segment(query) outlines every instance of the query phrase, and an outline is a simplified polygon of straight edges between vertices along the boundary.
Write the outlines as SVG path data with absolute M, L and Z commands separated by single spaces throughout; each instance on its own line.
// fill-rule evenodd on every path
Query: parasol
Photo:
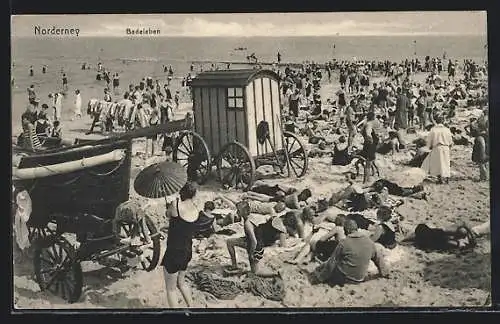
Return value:
M 410 168 L 402 171 L 392 172 L 386 176 L 386 180 L 394 183 L 401 187 L 406 188 L 410 188 L 421 184 L 425 179 L 427 175 L 423 169 L 419 168 Z
M 179 164 L 174 162 L 166 161 L 164 162 L 156 163 L 149 166 L 142 170 L 137 176 L 134 182 L 134 189 L 141 196 L 149 198 L 160 198 L 171 195 L 178 192 L 184 185 L 187 181 L 187 171 Z

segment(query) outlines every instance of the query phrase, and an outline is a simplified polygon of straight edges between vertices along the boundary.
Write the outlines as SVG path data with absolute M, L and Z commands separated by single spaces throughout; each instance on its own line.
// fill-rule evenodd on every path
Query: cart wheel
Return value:
M 143 269 L 149 272 L 156 268 L 159 261 L 160 255 L 160 243 L 161 237 L 156 227 L 151 218 L 146 215 L 145 218 L 147 229 L 145 229 L 150 237 L 150 243 L 147 243 L 147 239 L 141 229 L 140 234 L 140 239 L 143 245 L 135 247 L 134 248 L 137 253 L 138 251 L 141 256 L 141 265 Z M 123 237 L 131 238 L 133 233 L 133 226 L 137 226 L 135 224 L 121 223 L 121 232 L 120 236 Z
M 250 153 L 247 148 L 238 142 L 232 142 L 225 145 L 222 149 L 218 157 L 217 162 L 218 177 L 223 186 L 238 188 L 241 188 L 246 191 L 250 189 L 255 179 L 255 174 L 256 170 L 255 163 Z
M 180 134 L 177 140 L 172 152 L 173 161 L 179 163 L 187 168 L 188 166 L 188 161 L 192 162 L 194 157 L 199 161 L 195 161 L 196 166 L 196 178 L 199 185 L 205 183 L 211 170 L 211 156 L 207 144 L 199 134 L 191 131 L 185 131 Z
M 74 249 L 64 237 L 60 236 L 52 235 L 45 238 L 41 238 L 37 240 L 36 248 L 34 258 L 34 265 L 36 280 L 42 291 L 48 290 L 55 295 L 61 297 L 71 303 L 75 302 L 80 298 L 83 284 L 83 276 L 80 262 L 76 258 L 76 254 Z
M 285 165 L 285 171 L 287 174 L 286 157 L 288 154 L 289 162 L 289 166 L 294 175 L 299 178 L 305 175 L 307 171 L 308 165 L 308 159 L 304 144 L 299 139 L 295 134 L 288 132 L 284 132 L 285 142 L 285 147 L 287 155 L 283 152 L 282 152 Z M 290 176 L 290 174 L 287 175 Z

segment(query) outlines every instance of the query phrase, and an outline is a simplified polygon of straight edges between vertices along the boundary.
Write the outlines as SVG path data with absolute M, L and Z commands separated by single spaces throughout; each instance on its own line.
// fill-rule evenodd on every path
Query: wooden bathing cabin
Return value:
M 271 70 L 242 69 L 238 70 L 226 70 L 200 72 L 192 82 L 194 125 L 195 132 L 201 135 L 207 144 L 209 150 L 215 154 L 221 151 L 225 144 L 236 141 L 245 146 L 254 158 L 272 154 L 273 150 L 268 141 L 263 144 L 259 143 L 257 137 L 257 127 L 261 121 L 265 121 L 269 124 L 270 140 L 276 151 L 283 149 L 283 137 L 281 121 L 281 102 L 279 86 L 279 76 Z

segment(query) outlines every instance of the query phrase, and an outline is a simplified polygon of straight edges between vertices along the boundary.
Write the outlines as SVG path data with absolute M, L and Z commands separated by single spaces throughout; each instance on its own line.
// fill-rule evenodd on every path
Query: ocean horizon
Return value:
M 92 96 L 102 96 L 102 88 L 95 82 L 95 72 L 82 73 L 81 68 L 82 63 L 88 63 L 94 69 L 99 61 L 113 73 L 118 71 L 123 85 L 133 83 L 148 75 L 164 81 L 163 65 L 172 65 L 176 78 L 181 78 L 187 74 L 192 61 L 232 61 L 247 62 L 246 56 L 253 53 L 263 62 L 275 62 L 278 50 L 282 56 L 282 62 L 298 63 L 308 61 L 323 63 L 333 59 L 342 60 L 358 59 L 399 61 L 416 57 L 422 60 L 428 55 L 432 57 L 447 57 L 461 61 L 466 57 L 481 62 L 487 58 L 487 36 L 335 36 L 297 37 L 147 37 L 47 37 L 11 38 L 11 71 L 15 84 L 12 90 L 14 102 L 25 102 L 26 88 L 33 83 L 44 98 L 46 93 L 56 91 L 61 85 L 61 71 L 66 72 L 70 87 L 88 88 L 88 93 L 82 94 L 85 100 Z M 13 107 L 14 119 L 18 110 L 26 108 L 24 104 L 19 107 Z M 29 66 L 34 67 L 35 77 L 29 77 Z M 42 75 L 41 70 L 42 65 L 47 65 L 47 73 Z M 246 48 L 246 51 L 236 51 L 238 47 Z M 208 69 L 211 64 L 204 64 L 203 69 Z M 200 65 L 195 63 L 195 68 L 199 71 Z M 244 67 L 235 65 L 231 68 L 239 68 Z

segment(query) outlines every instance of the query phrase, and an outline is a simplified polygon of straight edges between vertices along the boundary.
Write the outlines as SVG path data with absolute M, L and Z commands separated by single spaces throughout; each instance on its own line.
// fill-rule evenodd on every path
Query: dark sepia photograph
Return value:
M 463 307 L 491 306 L 491 256 L 487 12 L 483 11 L 411 11 L 405 12 L 340 12 L 197 14 L 84 14 L 11 16 L 11 67 L 12 183 L 11 202 L 13 271 L 12 284 L 14 311 L 50 309 L 112 309 L 116 310 L 229 309 Z

